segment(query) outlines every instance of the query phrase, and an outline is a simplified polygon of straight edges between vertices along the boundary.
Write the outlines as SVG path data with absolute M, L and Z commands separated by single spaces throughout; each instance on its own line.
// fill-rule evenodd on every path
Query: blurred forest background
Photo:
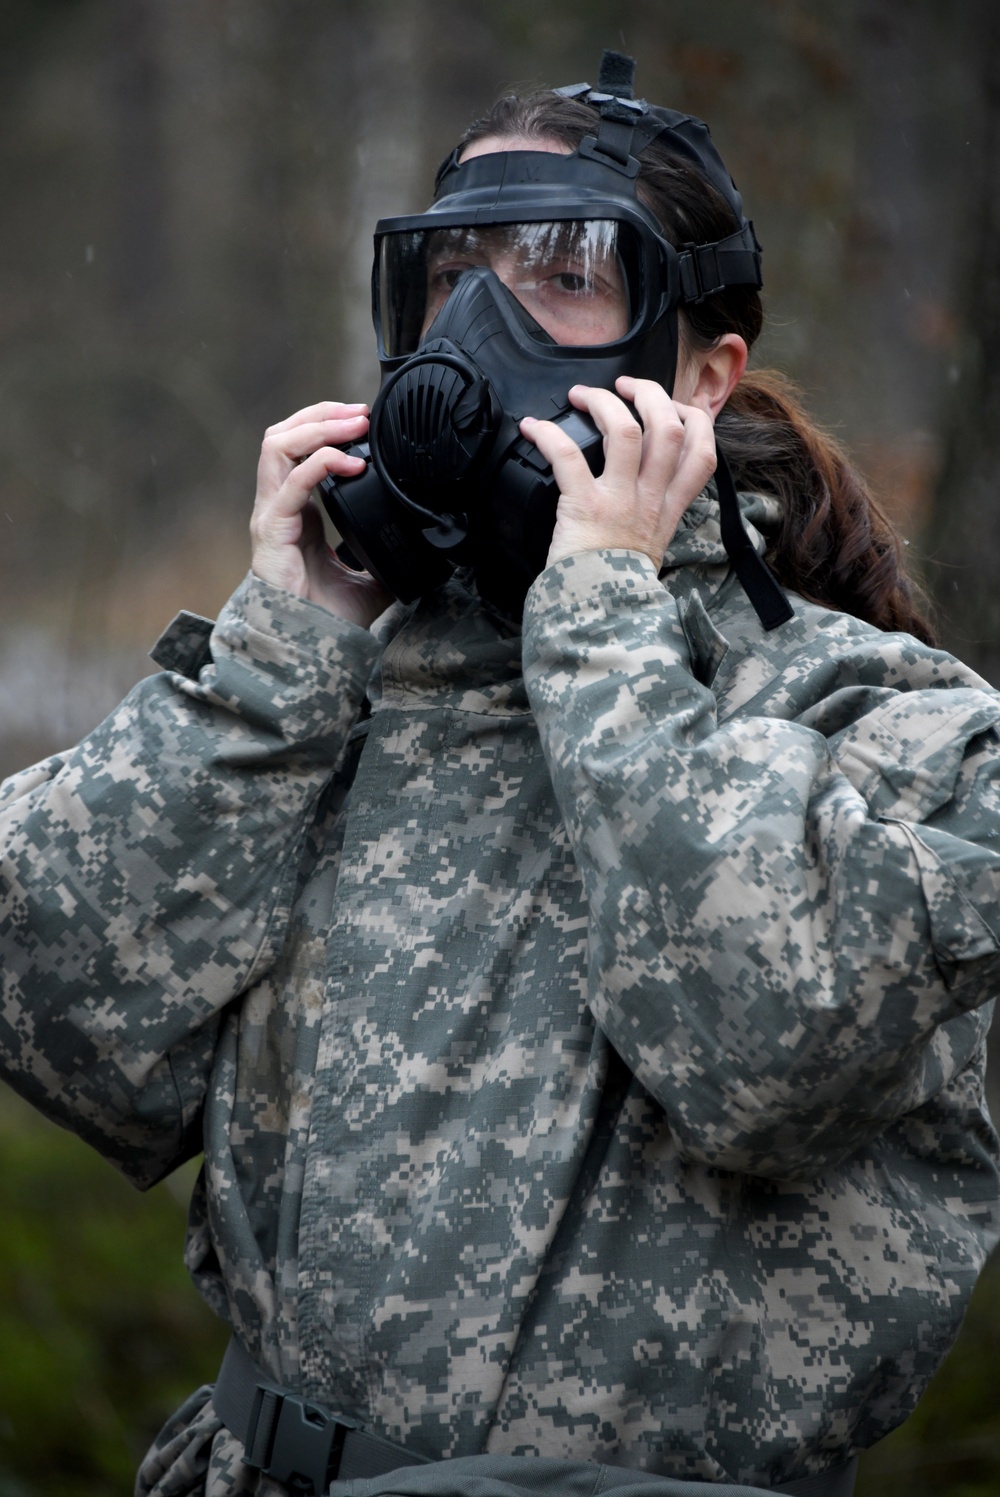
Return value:
M 755 358 L 799 379 L 815 412 L 851 446 L 904 531 L 937 603 L 943 640 L 1000 685 L 1000 530 L 996 523 L 1000 320 L 1000 4 L 986 0 L 493 0 L 0 0 L 0 770 L 8 772 L 81 737 L 149 667 L 145 652 L 179 606 L 213 614 L 247 567 L 246 525 L 262 428 L 316 398 L 371 399 L 378 385 L 368 292 L 372 225 L 380 214 L 423 207 L 435 167 L 470 118 L 511 86 L 593 80 L 604 45 L 638 56 L 640 93 L 707 118 L 763 240 L 769 330 Z M 92 1155 L 0 1093 L 0 1497 L 110 1497 L 130 1491 L 133 1466 L 161 1421 L 197 1382 L 211 1380 L 224 1337 L 187 1284 L 180 1259 L 189 1173 L 139 1199 Z M 865 1461 L 858 1497 L 996 1497 L 1000 1483 L 1000 1265 L 983 1279 L 960 1342 L 914 1419 Z

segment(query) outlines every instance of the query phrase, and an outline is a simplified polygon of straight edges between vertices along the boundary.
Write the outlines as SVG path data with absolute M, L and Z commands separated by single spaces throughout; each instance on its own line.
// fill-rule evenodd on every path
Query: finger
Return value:
M 714 424 L 711 416 L 703 408 L 674 401 L 658 383 L 621 376 L 616 382 L 616 389 L 635 404 L 647 433 L 647 450 L 644 454 L 642 480 L 661 492 L 684 492 L 687 496 L 694 484 L 699 493 L 714 471 L 717 464 Z
M 710 415 L 703 409 L 674 402 L 674 407 L 683 426 L 684 438 L 676 470 L 669 486 L 671 492 L 700 492 L 716 470 L 718 459 L 714 424 Z
M 365 434 L 370 421 L 365 413 L 354 414 L 301 425 L 290 429 L 276 438 L 276 444 L 297 460 L 321 446 L 339 446 L 343 440 L 352 440 L 357 433 Z
M 368 417 L 359 413 L 351 416 L 340 416 L 280 429 L 270 428 L 263 439 L 258 469 L 258 489 L 275 488 L 283 482 L 295 464 L 319 448 L 336 446 L 361 439 L 368 429 Z
M 315 486 L 329 474 L 345 477 L 355 477 L 365 469 L 365 459 L 351 455 L 338 448 L 322 447 L 291 467 L 283 483 L 273 489 L 259 491 L 254 509 L 251 525 L 254 535 L 273 534 L 277 526 L 285 539 L 284 523 L 293 517 L 298 517 L 309 500 Z
M 601 388 L 576 385 L 569 392 L 569 398 L 576 408 L 587 412 L 604 438 L 605 462 L 602 478 L 605 485 L 615 489 L 623 488 L 632 489 L 638 478 L 643 456 L 644 433 L 642 427 L 624 402 L 613 392 Z
M 565 430 L 554 423 L 526 416 L 520 424 L 521 433 L 535 445 L 552 468 L 560 493 L 573 492 L 592 481 L 592 475 L 582 451 Z
M 269 427 L 266 434 L 281 432 L 304 423 L 330 420 L 360 414 L 368 415 L 368 405 L 362 402 L 350 403 L 325 401 L 304 408 L 280 422 Z
M 634 405 L 643 426 L 644 436 L 639 482 L 643 489 L 661 501 L 678 467 L 685 440 L 685 429 L 677 407 L 662 385 L 654 381 L 623 377 L 616 380 L 616 390 Z

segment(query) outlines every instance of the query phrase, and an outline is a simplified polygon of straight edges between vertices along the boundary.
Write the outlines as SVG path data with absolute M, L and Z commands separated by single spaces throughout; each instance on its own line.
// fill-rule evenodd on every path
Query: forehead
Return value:
M 495 224 L 456 224 L 430 228 L 426 236 L 426 243 L 429 253 L 461 246 L 508 249 L 535 254 L 576 249 L 586 253 L 614 251 L 620 227 L 613 219 L 568 219 L 516 221 Z
M 507 152 L 537 152 L 564 155 L 573 155 L 573 147 L 547 136 L 540 139 L 523 135 L 502 136 L 490 135 L 469 145 L 463 149 L 460 159 L 463 163 L 477 157 Z

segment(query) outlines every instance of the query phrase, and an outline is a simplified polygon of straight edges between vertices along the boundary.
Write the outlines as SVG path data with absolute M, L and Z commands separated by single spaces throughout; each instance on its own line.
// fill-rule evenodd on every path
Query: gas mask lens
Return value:
M 576 219 L 479 225 L 454 225 L 388 233 L 382 238 L 379 259 L 381 331 L 388 357 L 412 354 L 427 335 L 463 272 L 479 267 L 492 270 L 538 326 L 537 339 L 563 346 L 600 346 L 616 342 L 629 334 L 642 299 L 639 270 L 641 255 L 634 229 L 629 223 L 608 219 Z

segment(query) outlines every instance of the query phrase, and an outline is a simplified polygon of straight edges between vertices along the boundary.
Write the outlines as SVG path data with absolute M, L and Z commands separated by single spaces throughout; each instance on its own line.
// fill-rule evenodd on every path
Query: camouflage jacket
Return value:
M 250 578 L 212 627 L 183 615 L 156 654 L 166 666 L 77 749 L 9 781 L 3 807 L 0 1049 L 12 1083 L 146 1186 L 204 1147 L 186 1254 L 199 1288 L 273 1376 L 429 1456 L 538 1455 L 632 1466 L 673 1476 L 775 1483 L 836 1465 L 904 1418 L 949 1345 L 997 1225 L 997 1144 L 982 1101 L 983 1046 L 1000 959 L 1000 697 L 948 656 L 801 601 L 790 624 L 766 635 L 725 567 L 709 493 L 687 515 L 661 582 L 645 557 L 613 550 L 574 557 L 544 571 L 526 600 L 523 638 L 491 619 L 461 576 L 415 605 L 391 608 L 372 635 Z M 203 1388 L 171 1421 L 140 1472 L 141 1492 L 227 1496 L 256 1486 Z M 773 507 L 751 498 L 746 513 L 765 530 Z

